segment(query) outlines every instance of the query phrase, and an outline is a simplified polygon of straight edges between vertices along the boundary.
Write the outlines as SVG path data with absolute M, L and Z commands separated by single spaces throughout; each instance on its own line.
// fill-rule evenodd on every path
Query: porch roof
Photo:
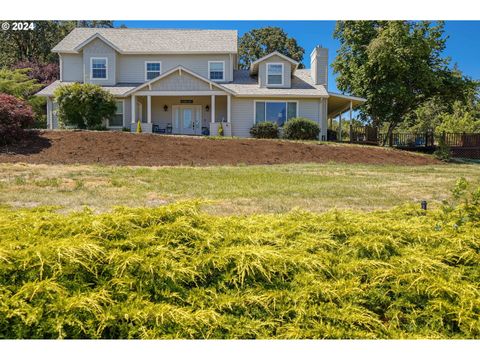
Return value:
M 366 102 L 366 99 L 359 97 L 352 96 L 329 92 L 328 105 L 328 117 L 331 118 L 336 116 L 350 109 L 350 102 L 352 105 L 352 109 L 359 106 Z
M 140 84 L 124 83 L 119 83 L 115 86 L 107 86 L 103 85 L 102 88 L 110 93 L 115 96 L 119 97 L 123 97 L 129 91 L 133 89 Z M 60 86 L 74 84 L 74 82 L 62 82 L 58 80 L 52 83 L 35 94 L 36 96 L 52 97 L 55 90 Z
M 201 82 L 203 82 L 209 85 L 211 90 L 215 89 L 231 94 L 235 94 L 234 91 L 218 83 L 212 81 L 184 67 L 180 65 L 164 73 L 153 79 L 141 84 L 125 93 L 124 96 L 127 96 L 135 93 L 143 89 L 151 90 L 151 86 L 155 83 L 161 81 L 171 75 L 177 72 L 181 75 L 183 72 L 197 79 Z

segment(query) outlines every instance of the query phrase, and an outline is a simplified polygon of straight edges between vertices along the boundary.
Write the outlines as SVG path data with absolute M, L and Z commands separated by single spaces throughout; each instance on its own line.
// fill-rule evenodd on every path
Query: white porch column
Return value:
M 319 138 L 322 142 L 323 141 L 327 140 L 328 130 L 327 130 L 329 126 L 328 123 L 328 108 L 328 104 L 326 99 L 320 99 L 319 102 L 319 116 L 320 134 Z
M 214 123 L 215 121 L 215 95 L 211 95 L 211 122 Z
M 52 110 L 53 112 L 53 106 L 52 101 L 50 97 L 48 97 L 47 100 L 47 128 L 52 129 L 53 129 L 53 115 Z
M 147 121 L 150 125 L 151 123 L 151 95 L 148 95 L 147 98 Z
M 136 123 L 136 97 L 137 96 L 133 95 L 131 97 L 131 123 L 134 124 Z
M 230 123 L 231 123 L 231 95 L 227 95 L 227 122 Z
M 349 116 L 350 123 L 352 126 L 352 116 L 353 106 L 352 101 L 350 101 Z
M 342 141 L 342 113 L 340 113 L 339 118 L 339 135 L 338 140 L 341 141 Z

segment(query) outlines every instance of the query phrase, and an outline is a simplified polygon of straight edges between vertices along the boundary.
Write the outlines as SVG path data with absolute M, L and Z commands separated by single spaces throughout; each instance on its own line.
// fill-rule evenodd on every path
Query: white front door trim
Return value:
M 202 135 L 202 105 L 173 105 L 172 108 L 172 134 L 195 135 Z M 191 110 L 191 126 L 189 125 L 185 127 L 184 119 L 185 121 L 184 115 L 186 114 L 185 110 Z

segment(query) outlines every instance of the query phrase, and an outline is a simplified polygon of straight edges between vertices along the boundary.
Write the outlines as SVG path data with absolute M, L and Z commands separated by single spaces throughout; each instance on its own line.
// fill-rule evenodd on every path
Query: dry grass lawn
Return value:
M 78 210 L 87 206 L 98 212 L 109 210 L 114 206 L 123 205 L 132 207 L 143 206 L 156 206 L 184 199 L 199 199 L 211 201 L 206 207 L 209 212 L 216 214 L 236 214 L 285 212 L 297 207 L 313 211 L 323 211 L 330 208 L 350 208 L 363 210 L 384 209 L 407 202 L 417 202 L 425 198 L 433 205 L 449 196 L 449 192 L 457 179 L 462 176 L 474 184 L 480 184 L 480 165 L 463 165 L 457 164 L 408 167 L 329 163 L 325 164 L 307 164 L 260 166 L 178 167 L 131 167 L 75 165 L 0 164 L 0 205 L 23 207 L 46 205 L 60 206 L 65 211 Z

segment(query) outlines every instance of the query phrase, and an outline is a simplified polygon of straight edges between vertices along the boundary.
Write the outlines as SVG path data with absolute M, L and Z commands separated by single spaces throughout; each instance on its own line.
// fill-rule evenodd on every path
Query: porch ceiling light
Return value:
M 168 110 L 168 106 L 165 104 L 163 108 L 166 113 Z

